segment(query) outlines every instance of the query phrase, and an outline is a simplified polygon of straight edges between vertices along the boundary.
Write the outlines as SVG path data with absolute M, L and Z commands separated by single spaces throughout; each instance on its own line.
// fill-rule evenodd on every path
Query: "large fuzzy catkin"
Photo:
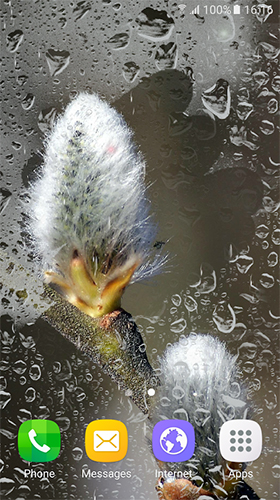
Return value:
M 97 96 L 83 93 L 70 103 L 63 114 L 58 120 L 47 141 L 43 167 L 40 175 L 31 187 L 31 199 L 28 210 L 30 217 L 29 227 L 34 240 L 34 245 L 41 259 L 46 280 L 58 287 L 69 301 L 91 316 L 101 316 L 119 306 L 121 296 L 125 287 L 132 278 L 136 280 L 155 274 L 163 263 L 160 256 L 151 257 L 156 233 L 156 228 L 150 217 L 150 205 L 146 195 L 144 180 L 145 172 L 145 162 L 133 143 L 131 131 L 120 114 Z
M 250 418 L 251 410 L 250 405 L 247 400 L 246 388 L 242 382 L 235 357 L 228 352 L 224 344 L 217 338 L 210 335 L 191 334 L 187 337 L 183 337 L 177 342 L 169 346 L 161 359 L 160 370 L 161 385 L 158 389 L 157 402 L 151 412 L 150 418 L 153 424 L 165 419 L 177 419 L 187 420 L 193 425 L 195 432 L 195 451 L 193 457 L 186 463 L 184 469 L 192 472 L 192 476 L 200 476 L 204 482 L 204 488 L 212 490 L 215 485 L 225 484 L 226 462 L 221 456 L 219 448 L 219 435 L 221 426 L 226 420 Z M 182 463 L 166 463 L 166 468 L 171 471 L 182 470 Z

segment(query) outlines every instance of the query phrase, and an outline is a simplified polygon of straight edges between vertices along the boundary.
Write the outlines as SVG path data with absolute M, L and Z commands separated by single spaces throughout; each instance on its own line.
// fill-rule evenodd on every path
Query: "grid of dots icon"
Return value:
M 230 451 L 235 452 L 237 447 L 239 448 L 237 448 L 239 452 L 243 452 L 245 446 L 245 450 L 248 452 L 252 451 L 252 447 L 250 446 L 252 441 L 251 437 L 252 431 L 248 430 L 245 432 L 242 430 L 237 431 L 233 430 L 230 431 L 231 438 L 230 439 L 230 443 L 233 445 L 230 447 Z

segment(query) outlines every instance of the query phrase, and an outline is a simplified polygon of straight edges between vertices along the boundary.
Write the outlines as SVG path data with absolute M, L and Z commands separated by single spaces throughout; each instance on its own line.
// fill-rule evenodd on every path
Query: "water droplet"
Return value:
M 183 388 L 181 386 L 177 385 L 172 389 L 172 396 L 177 400 L 179 400 L 183 398 L 185 394 L 185 392 Z
M 223 79 L 219 79 L 211 88 L 207 90 L 202 93 L 202 101 L 205 107 L 216 116 L 221 119 L 225 119 L 229 114 L 230 110 L 231 98 L 230 89 L 229 85 L 227 81 Z
M 76 387 L 75 392 L 76 398 L 78 402 L 79 402 L 83 401 L 86 397 L 86 395 L 82 388 L 78 387 Z
M 15 486 L 15 481 L 12 480 L 12 479 L 4 477 L 1 477 L 0 480 L 0 490 L 3 496 L 6 497 L 14 490 Z
M 179 408 L 173 412 L 173 418 L 175 419 L 184 420 L 188 421 L 189 417 L 188 418 L 188 414 L 184 408 Z
M 76 21 L 83 18 L 90 10 L 91 8 L 91 4 L 89 1 L 83 0 L 78 2 L 76 3 L 74 3 L 73 12 L 75 21 Z
M 266 42 L 261 42 L 259 45 L 261 51 L 266 58 L 270 60 L 275 59 L 277 58 L 280 52 L 280 48 L 274 46 Z
M 4 409 L 10 401 L 11 399 L 11 394 L 9 392 L 1 391 L 0 392 L 0 409 Z
M 185 329 L 187 325 L 187 323 L 185 319 L 183 318 L 179 318 L 181 319 L 174 321 L 175 322 L 171 323 L 170 330 L 174 333 L 182 333 Z
M 43 110 L 39 113 L 38 120 L 38 126 L 41 131 L 46 134 L 51 131 L 55 122 L 57 114 L 57 110 L 54 108 L 50 108 Z
M 142 343 L 139 347 L 139 351 L 142 353 L 146 351 L 146 347 L 145 343 Z
M 184 113 L 174 112 L 169 115 L 169 125 L 168 129 L 169 131 L 169 135 L 172 137 L 180 135 L 184 133 L 192 127 L 192 121 L 190 117 L 186 114 Z
M 61 369 L 61 363 L 59 361 L 55 361 L 53 364 L 53 370 L 55 374 L 60 373 Z
M 247 342 L 245 342 L 241 344 L 241 345 L 238 349 L 239 357 L 243 358 L 241 359 L 246 359 L 250 360 L 254 358 L 255 358 L 257 352 L 257 348 L 256 344 L 251 343 Z M 255 367 L 256 366 L 253 366 L 253 370 Z
M 119 33 L 113 36 L 108 40 L 108 44 L 110 44 L 112 48 L 112 49 L 116 50 L 124 48 L 128 45 L 130 37 L 131 36 L 127 33 Z
M 264 135 L 270 135 L 274 133 L 275 128 L 273 123 L 267 120 L 262 120 L 260 125 L 259 126 L 260 129 Z
M 259 280 L 262 286 L 267 289 L 273 287 L 275 282 L 275 281 L 274 277 L 266 273 L 263 273 L 261 276 L 260 280 Z
M 269 233 L 269 229 L 266 225 L 262 224 L 256 228 L 256 229 L 255 233 L 257 237 L 261 239 L 265 239 L 268 235 Z
M 121 9 L 122 5 L 120 3 L 116 3 L 113 5 L 113 9 L 117 11 L 119 11 Z
M 245 145 L 247 147 L 251 150 L 254 151 L 258 149 L 259 147 L 258 143 L 259 141 L 259 137 L 257 134 L 250 130 L 246 130 L 244 126 L 241 126 L 239 130 L 237 125 L 234 125 L 230 130 L 230 140 L 234 145 L 239 146 Z
M 186 295 L 184 298 L 184 305 L 189 312 L 192 312 L 197 310 L 198 309 L 198 305 L 195 299 L 189 295 Z
M 0 360 L 0 369 L 1 371 L 5 371 L 9 369 L 10 366 L 8 361 L 2 360 Z
M 237 105 L 236 110 L 236 111 L 238 118 L 244 121 L 248 118 L 253 111 L 254 108 L 252 104 L 247 102 L 241 102 Z
M 232 382 L 229 389 L 230 396 L 233 398 L 238 398 L 240 396 L 241 390 L 239 383 L 235 382 Z
M 274 200 L 269 196 L 264 196 L 263 199 L 263 205 L 267 213 L 273 213 L 277 211 L 280 205 L 280 202 L 278 201 L 278 197 L 276 201 Z
M 55 76 L 63 72 L 65 68 L 69 65 L 70 59 L 70 53 L 64 50 L 60 51 L 60 50 L 49 49 L 46 53 L 46 58 L 50 73 L 51 76 Z
M 267 262 L 269 267 L 273 267 L 277 265 L 278 263 L 278 254 L 276 252 L 272 252 L 268 255 L 267 260 Z
M 269 76 L 266 72 L 262 71 L 258 71 L 252 74 L 253 78 L 256 84 L 260 87 L 266 84 L 269 80 Z
M 21 375 L 26 371 L 27 367 L 26 363 L 22 360 L 19 360 L 15 362 L 12 367 L 13 371 L 18 374 Z
M 179 294 L 174 294 L 171 298 L 172 303 L 177 307 L 179 307 L 181 304 L 181 298 Z
M 81 448 L 77 447 L 75 447 L 72 451 L 72 455 L 74 460 L 76 461 L 80 461 L 82 459 L 83 455 L 83 450 Z
M 22 346 L 26 349 L 30 349 L 35 346 L 35 342 L 32 336 L 25 337 L 23 334 L 19 333 L 20 339 Z
M 193 288 L 196 288 L 197 292 L 201 293 L 202 294 L 208 294 L 214 291 L 217 283 L 216 274 L 215 270 L 209 265 L 205 263 L 200 267 L 200 278 L 199 282 L 193 285 L 189 285 Z
M 136 23 L 138 27 L 138 34 L 143 37 L 153 41 L 163 40 L 169 38 L 174 28 L 174 21 L 165 11 L 161 11 L 148 7 L 143 10 L 136 19 Z
M 203 408 L 199 408 L 195 410 L 194 417 L 195 422 L 198 427 L 203 427 L 209 419 L 210 417 L 210 411 Z
M 236 322 L 236 318 L 235 313 L 233 309 L 230 304 L 228 304 L 224 301 L 220 301 L 215 308 L 212 316 L 215 323 L 219 331 L 223 333 L 229 333 L 234 329 Z
M 41 376 L 41 369 L 39 365 L 37 364 L 35 364 L 30 367 L 29 372 L 30 378 L 35 381 L 39 380 Z
M 177 46 L 175 43 L 171 42 L 167 44 L 163 44 L 157 49 L 155 57 L 155 61 L 156 65 L 159 70 L 173 69 L 176 68 L 177 64 L 178 56 L 178 51 Z
M 33 105 L 35 100 L 35 96 L 29 93 L 24 97 L 24 98 L 21 103 L 22 108 L 25 110 L 29 110 L 31 109 Z
M 167 407 L 171 405 L 171 402 L 169 398 L 168 400 L 168 398 L 164 396 L 164 398 L 163 396 L 160 400 L 160 402 L 163 407 Z
M 277 398 L 276 394 L 271 391 L 268 391 L 267 396 L 264 400 L 267 408 L 270 410 L 274 410 L 277 406 Z
M 270 114 L 273 114 L 277 112 L 278 110 L 278 102 L 275 98 L 271 98 L 273 99 L 270 99 L 267 105 L 267 109 Z
M 34 401 L 36 397 L 36 392 L 34 388 L 33 387 L 29 387 L 25 392 L 25 398 L 26 402 L 28 402 L 29 403 Z
M 16 52 L 20 45 L 23 40 L 23 32 L 20 30 L 15 30 L 15 31 L 8 34 L 6 39 L 7 43 L 7 50 L 10 52 Z
M 30 411 L 25 409 L 20 409 L 18 412 L 17 417 L 20 422 L 24 422 L 24 421 L 32 419 L 32 415 Z
M 67 417 L 57 417 L 56 420 L 56 422 L 59 426 L 60 430 L 64 432 L 68 430 L 70 426 L 71 422 L 69 418 Z
M 269 246 L 269 245 L 268 241 L 264 240 L 263 242 L 262 240 L 262 247 L 265 251 Z
M 276 464 L 272 466 L 272 474 L 274 478 L 279 479 L 280 479 L 280 465 Z
M 261 3 L 259 10 L 257 7 L 256 12 L 256 17 L 261 24 L 263 24 L 269 17 L 273 12 L 273 10 L 272 6 L 268 5 L 265 5 L 264 3 Z
M 128 62 L 124 64 L 123 69 L 123 75 L 126 81 L 130 83 L 134 82 L 136 79 L 140 71 L 140 67 L 134 62 Z
M 10 191 L 2 188 L 0 188 L 0 213 L 1 213 L 5 210 L 8 205 L 10 201 L 10 198 L 12 194 Z
M 280 91 L 280 76 L 278 75 L 276 75 L 273 79 L 271 83 L 271 86 L 275 92 L 279 93 Z
M 253 258 L 247 255 L 241 255 L 235 260 L 238 271 L 242 274 L 246 274 L 251 267 L 253 266 L 254 262 Z
M 22 148 L 22 144 L 18 142 L 14 141 L 12 141 L 12 147 L 16 150 L 20 150 Z
M 4 376 L 0 376 L 0 390 L 5 390 L 7 386 L 7 381 L 5 377 Z
M 271 237 L 272 241 L 275 245 L 280 245 L 280 229 L 275 229 L 273 232 Z

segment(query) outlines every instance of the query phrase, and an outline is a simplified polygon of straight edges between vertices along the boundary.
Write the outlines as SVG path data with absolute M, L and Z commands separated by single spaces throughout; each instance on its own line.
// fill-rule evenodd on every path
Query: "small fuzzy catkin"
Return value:
M 228 352 L 224 344 L 217 338 L 210 335 L 191 334 L 187 337 L 183 337 L 177 342 L 169 346 L 161 359 L 160 372 L 161 385 L 158 390 L 157 401 L 151 412 L 151 422 L 155 425 L 158 421 L 166 419 L 177 419 L 188 420 L 195 429 L 195 452 L 193 456 L 186 464 L 186 470 L 190 470 L 203 478 L 211 477 L 212 485 L 221 481 L 226 468 L 226 462 L 221 456 L 219 446 L 219 435 L 221 425 L 228 420 L 250 418 L 252 410 L 247 400 L 246 388 L 242 382 L 235 357 Z M 182 464 L 172 463 L 167 463 L 167 469 L 175 471 Z
M 91 316 L 100 316 L 119 306 L 121 296 L 125 287 L 133 277 L 134 281 L 153 275 L 158 272 L 164 259 L 157 255 L 151 257 L 157 229 L 150 216 L 150 204 L 146 196 L 146 190 L 144 182 L 145 172 L 145 162 L 133 143 L 131 131 L 120 114 L 97 96 L 82 93 L 68 105 L 64 113 L 58 120 L 47 141 L 43 167 L 41 173 L 31 188 L 31 199 L 28 210 L 30 218 L 29 226 L 36 250 L 42 261 L 46 281 L 57 286 L 69 301 Z

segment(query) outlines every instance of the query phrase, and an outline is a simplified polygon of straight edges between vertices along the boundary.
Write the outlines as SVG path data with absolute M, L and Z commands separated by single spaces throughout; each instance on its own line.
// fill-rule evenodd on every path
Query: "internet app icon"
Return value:
M 153 430 L 152 442 L 154 455 L 159 460 L 167 462 L 180 462 L 188 460 L 192 457 L 195 447 L 195 435 L 193 426 L 188 421 L 173 419 L 158 422 L 155 426 Z
M 48 462 L 57 458 L 60 452 L 61 444 L 61 437 L 60 430 L 57 424 L 50 420 L 39 419 L 35 420 L 29 420 L 22 423 L 18 432 L 18 450 L 21 457 L 23 459 L 30 462 Z

